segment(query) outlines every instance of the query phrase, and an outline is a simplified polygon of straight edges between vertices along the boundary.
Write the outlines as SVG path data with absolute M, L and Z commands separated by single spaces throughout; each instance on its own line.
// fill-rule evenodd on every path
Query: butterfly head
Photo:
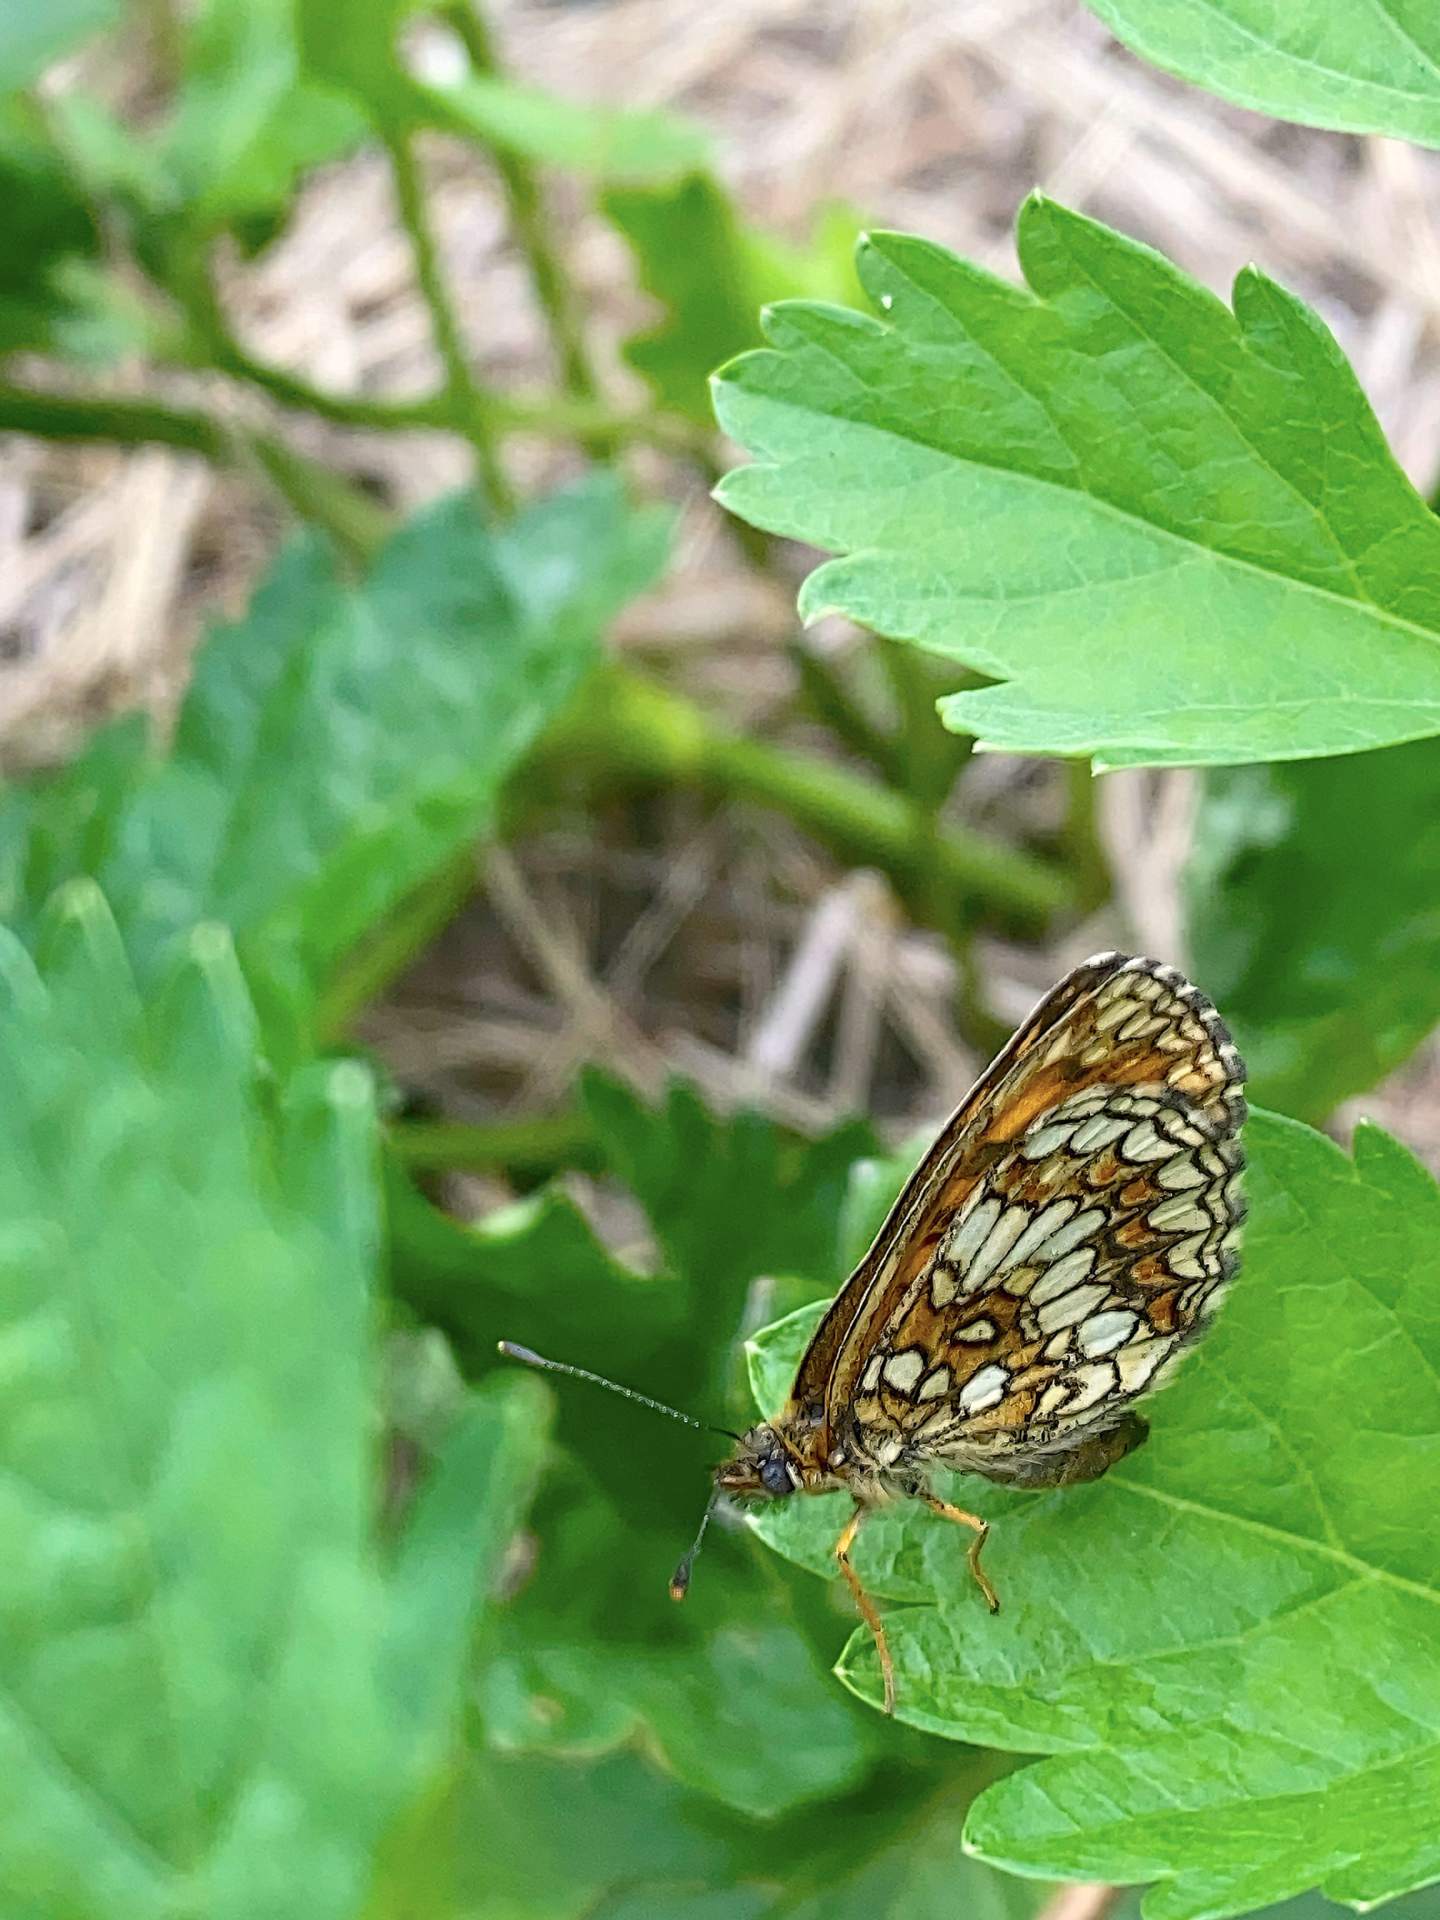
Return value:
M 742 1436 L 733 1455 L 715 1470 L 717 1490 L 739 1500 L 784 1498 L 795 1492 L 801 1485 L 801 1474 L 790 1450 L 772 1425 L 762 1424 L 751 1429 Z

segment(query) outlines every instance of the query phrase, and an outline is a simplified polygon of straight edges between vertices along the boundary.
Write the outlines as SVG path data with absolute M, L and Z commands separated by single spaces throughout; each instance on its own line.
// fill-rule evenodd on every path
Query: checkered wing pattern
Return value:
M 1077 967 L 1037 1008 L 953 1117 L 901 1196 L 870 1252 L 818 1330 L 797 1374 L 789 1415 L 816 1432 L 817 1450 L 835 1472 L 903 1478 L 940 1463 L 1002 1479 L 1044 1484 L 1076 1476 L 1065 1460 L 1126 1421 L 1132 1402 L 1159 1383 L 1207 1322 L 1236 1267 L 1240 1222 L 1244 1067 L 1214 1007 L 1174 967 L 1110 953 Z

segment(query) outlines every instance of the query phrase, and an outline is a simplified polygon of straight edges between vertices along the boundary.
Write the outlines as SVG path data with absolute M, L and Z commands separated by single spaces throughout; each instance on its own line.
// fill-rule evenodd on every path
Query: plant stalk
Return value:
M 1065 871 L 1020 849 L 1003 847 L 951 825 L 918 832 L 924 818 L 906 797 L 871 783 L 836 765 L 737 734 L 712 722 L 698 704 L 614 665 L 597 671 L 574 706 L 549 731 L 530 765 L 554 783 L 577 771 L 594 784 L 690 784 L 729 800 L 749 800 L 781 810 L 848 863 L 884 870 L 917 918 L 948 931 L 983 914 L 1032 933 L 1074 906 L 1074 889 Z
M 474 447 L 479 478 L 490 507 L 504 517 L 514 511 L 515 497 L 499 457 L 497 425 L 492 416 L 490 397 L 471 372 L 461 328 L 447 290 L 410 131 L 401 129 L 386 136 L 401 219 L 412 245 L 417 281 L 429 311 L 436 344 L 446 375 L 446 393 L 457 423 Z
M 226 424 L 206 413 L 142 399 L 73 397 L 0 384 L 0 430 L 64 441 L 101 441 L 131 445 L 156 444 L 199 455 L 221 466 L 257 465 L 303 518 L 324 526 L 351 559 L 363 563 L 371 559 L 389 531 L 390 517 L 360 489 L 329 468 L 297 452 L 271 434 Z
M 504 189 L 515 237 L 527 261 L 538 302 L 544 314 L 555 346 L 564 388 L 573 399 L 593 403 L 599 396 L 599 385 L 589 354 L 578 301 L 557 249 L 552 245 L 542 190 L 534 172 L 524 157 L 497 147 L 490 151 Z M 477 0 L 452 0 L 444 15 L 464 45 L 474 71 L 483 75 L 500 73 L 491 32 Z M 609 449 L 609 433 L 596 429 L 585 436 L 597 455 Z

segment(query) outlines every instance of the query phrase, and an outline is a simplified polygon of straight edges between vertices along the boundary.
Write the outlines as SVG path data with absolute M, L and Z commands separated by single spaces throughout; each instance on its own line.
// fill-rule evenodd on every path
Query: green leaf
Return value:
M 751 1284 L 790 1278 L 831 1290 L 842 1266 L 836 1227 L 856 1160 L 875 1149 L 869 1125 L 849 1122 L 817 1140 L 787 1147 L 768 1118 L 749 1111 L 722 1118 L 709 1113 L 691 1087 L 673 1081 L 658 1113 L 619 1082 L 592 1071 L 583 1082 L 584 1104 L 610 1166 L 642 1203 L 669 1267 L 686 1293 L 685 1319 L 691 1351 L 702 1361 L 698 1371 L 687 1366 L 675 1390 L 718 1397 L 728 1387 L 730 1357 Z
M 132 782 L 117 818 L 89 818 L 70 846 L 68 872 L 89 871 L 103 883 L 142 970 L 160 966 L 175 938 L 200 918 L 233 926 L 253 977 L 270 995 L 288 988 L 303 1023 L 378 921 L 489 826 L 500 784 L 596 660 L 600 631 L 619 605 L 653 576 L 663 556 L 667 518 L 626 506 L 617 481 L 606 476 L 559 494 L 492 534 L 466 497 L 443 501 L 396 534 L 362 586 L 343 583 L 328 549 L 312 539 L 289 549 L 241 623 L 216 635 L 203 649 L 170 755 L 137 783 L 130 769 L 90 780 L 86 766 L 0 802 L 0 849 L 11 848 L 11 873 L 0 894 L 21 922 L 67 870 L 61 830 L 87 796 Z M 107 743 L 94 751 L 106 767 L 116 752 Z
M 416 85 L 415 111 L 436 126 L 540 164 L 573 170 L 606 180 L 666 180 L 704 163 L 709 148 L 705 135 L 696 127 L 660 110 L 616 109 L 573 102 L 492 75 L 472 73 L 445 86 Z
M 438 1771 L 446 1759 L 454 1707 L 464 1681 L 478 1596 L 488 1596 L 500 1587 L 504 1557 L 524 1518 L 543 1464 L 550 1418 L 549 1396 L 536 1380 L 514 1377 L 486 1382 L 450 1432 L 409 1517 L 392 1570 L 392 1602 L 383 1654 L 385 1683 L 397 1718 L 408 1736 L 410 1773 L 421 1780 Z
M 1094 756 L 1098 764 L 1232 763 L 1350 752 L 1440 732 L 1440 523 L 1402 475 L 1337 345 L 1313 312 L 1251 268 L 1236 281 L 1234 313 L 1151 251 L 1038 197 L 1022 209 L 1017 240 L 1029 290 L 1016 289 L 924 241 L 875 234 L 860 250 L 860 275 L 882 318 L 811 305 L 780 306 L 767 317 L 772 351 L 743 356 L 717 378 L 719 422 L 758 459 L 724 480 L 719 497 L 747 521 L 840 554 L 807 580 L 800 605 L 808 618 L 830 610 L 963 661 L 1001 682 L 942 702 L 946 723 L 1000 749 Z
M 622 232 L 636 256 L 642 287 L 663 305 L 664 319 L 625 343 L 625 359 L 650 382 L 661 405 L 709 426 L 712 422 L 707 380 L 717 365 L 761 340 L 757 309 L 767 300 L 804 296 L 840 300 L 859 296 L 851 260 L 859 221 L 843 207 L 822 213 L 813 247 L 804 254 L 745 224 L 722 186 L 710 174 L 696 173 L 668 185 L 609 190 L 602 198 L 603 210 Z
M 112 25 L 120 15 L 118 0 L 48 0 L 40 7 L 9 6 L 0 11 L 0 94 L 8 94 L 29 86 L 55 60 L 84 38 Z
M 313 167 L 339 158 L 359 144 L 366 131 L 365 119 L 348 95 L 302 73 L 292 0 L 208 0 L 185 24 L 183 73 L 174 112 L 158 153 L 190 221 L 205 226 L 286 211 L 297 183 Z
M 489 1624 L 476 1689 L 490 1742 L 506 1751 L 597 1755 L 637 1735 L 692 1790 L 767 1820 L 854 1786 L 871 1764 L 873 1724 L 834 1688 L 819 1654 L 827 1602 L 810 1583 L 783 1576 L 745 1541 L 713 1529 L 688 1602 L 677 1609 L 666 1584 L 702 1513 L 718 1443 L 620 1397 L 571 1380 L 557 1384 L 557 1454 L 530 1523 L 536 1540 L 532 1569 Z M 586 1080 L 586 1104 L 606 1162 L 644 1205 L 661 1257 L 657 1272 L 642 1275 L 609 1255 L 565 1196 L 552 1191 L 505 1208 L 469 1231 L 443 1219 L 394 1175 L 390 1197 L 394 1287 L 415 1311 L 447 1330 L 466 1367 L 493 1366 L 495 1341 L 506 1337 L 598 1371 L 706 1419 L 725 1417 L 736 1337 L 755 1283 L 800 1272 L 814 1289 L 835 1284 L 837 1214 L 855 1152 L 871 1144 L 867 1130 L 850 1127 L 813 1144 L 787 1143 L 754 1114 L 715 1120 L 685 1088 L 673 1087 L 659 1112 L 598 1074 Z
M 1354 133 L 1379 133 L 1440 147 L 1440 18 L 1426 0 L 1388 0 L 1376 6 L 1318 0 L 1207 0 L 1198 6 L 1176 5 L 1173 0 L 1087 0 L 1091 8 L 1114 33 L 1145 58 L 1231 101 L 1284 119 Z
M 1369 754 L 1326 761 L 1211 772 L 1207 777 L 1187 882 L 1189 949 L 1196 969 L 1230 1022 L 1260 1101 L 1319 1123 L 1343 1100 L 1368 1089 L 1403 1061 L 1440 1020 L 1440 748 L 1424 741 Z
M 768 1825 L 727 1819 L 626 1754 L 585 1766 L 507 1757 L 482 1760 L 467 1781 L 456 1823 L 470 1836 L 474 1885 L 461 1882 L 475 1920 L 570 1920 L 583 1914 L 623 1920 L 696 1916 L 696 1920 L 925 1920 L 1029 1920 L 1051 1891 L 1043 1885 L 1004 1876 L 965 1855 L 961 1839 L 965 1809 L 984 1775 L 969 1756 L 939 1755 L 925 1766 L 893 1756 L 860 1793 Z
M 280 1090 L 256 1078 L 254 1016 L 223 930 L 196 929 L 152 1001 L 142 1001 L 99 893 L 82 881 L 54 901 L 37 930 L 38 965 L 7 932 L 0 940 L 0 1333 L 7 1359 L 0 1532 L 5 1567 L 0 1638 L 0 1902 L 8 1914 L 92 1919 L 350 1920 L 364 1902 L 383 1835 L 450 1749 L 462 1653 L 499 1537 L 518 1513 L 543 1435 L 533 1382 L 513 1382 L 477 1404 L 417 1509 L 388 1579 L 372 1536 L 373 1273 L 377 1236 L 370 1085 L 353 1063 L 313 1068 Z M 459 1499 L 459 1467 L 472 1481 L 470 1502 Z
M 1416 1813 L 1440 1792 L 1440 1658 L 1436 1654 L 1440 1529 L 1440 1189 L 1404 1150 L 1373 1127 L 1358 1131 L 1354 1159 L 1299 1124 L 1261 1113 L 1247 1127 L 1252 1208 L 1243 1274 L 1215 1327 L 1152 1410 L 1152 1439 L 1097 1484 L 1039 1496 L 963 1481 L 963 1498 L 996 1522 L 986 1555 L 1003 1607 L 992 1620 L 967 1576 L 961 1531 L 908 1505 L 861 1532 L 857 1570 L 878 1597 L 921 1602 L 889 1614 L 901 1716 L 934 1734 L 1052 1756 L 999 1782 L 975 1803 L 966 1844 L 992 1862 L 1026 1873 L 1159 1884 L 1146 1899 L 1147 1920 L 1190 1920 L 1241 1913 L 1318 1884 L 1330 1898 L 1366 1905 L 1440 1877 L 1440 1839 Z M 825 1569 L 839 1517 L 832 1496 L 774 1507 L 759 1524 L 770 1541 L 805 1564 Z M 767 1396 L 803 1343 L 804 1324 L 792 1319 L 755 1344 Z M 840 1670 L 862 1696 L 879 1701 L 879 1675 L 867 1634 L 855 1636 Z
M 632 1370 L 684 1330 L 684 1300 L 669 1277 L 646 1275 L 612 1256 L 566 1193 L 553 1187 L 493 1211 L 474 1226 L 464 1227 L 431 1205 L 392 1164 L 387 1179 L 388 1230 L 394 1286 L 418 1315 L 446 1332 L 467 1368 L 493 1366 L 497 1342 L 508 1337 L 543 1352 L 577 1351 L 594 1370 Z M 581 1439 L 596 1408 L 562 1395 L 559 1432 Z

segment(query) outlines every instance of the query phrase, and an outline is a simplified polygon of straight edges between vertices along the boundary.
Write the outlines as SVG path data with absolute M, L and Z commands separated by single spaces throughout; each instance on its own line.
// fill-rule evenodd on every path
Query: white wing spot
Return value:
M 1183 1279 L 1202 1279 L 1214 1271 L 1214 1257 L 1202 1258 L 1205 1248 L 1206 1235 L 1198 1233 L 1176 1244 L 1166 1255 L 1166 1263 L 1174 1274 Z
M 1077 1331 L 1081 1352 L 1090 1357 L 1098 1357 L 1109 1353 L 1129 1340 L 1138 1324 L 1138 1316 L 1132 1311 L 1124 1309 L 1112 1309 L 1093 1316 L 1082 1323 Z
M 997 1337 L 997 1330 L 992 1320 L 983 1317 L 956 1330 L 952 1336 L 954 1341 L 982 1344 L 988 1343 Z
M 950 1368 L 942 1365 L 933 1370 L 926 1378 L 915 1397 L 918 1403 L 942 1397 L 948 1392 L 951 1380 Z
M 1099 1361 L 1078 1367 L 1070 1377 L 1076 1391 L 1066 1410 L 1071 1415 L 1084 1411 L 1115 1391 L 1117 1382 L 1114 1362 Z
M 892 1357 L 884 1366 L 883 1377 L 886 1383 L 897 1390 L 908 1395 L 916 1385 L 924 1370 L 924 1357 L 918 1349 L 911 1348 Z
M 1159 1032 L 1169 1024 L 1164 1017 L 1141 1011 L 1122 1028 L 1116 1037 L 1119 1042 L 1128 1042 L 1147 1037 Z
M 1126 1132 L 1132 1122 L 1128 1119 L 1101 1114 L 1085 1122 L 1075 1130 L 1071 1143 L 1072 1152 L 1087 1154 L 1097 1151 Z
M 943 1265 L 937 1265 L 932 1271 L 930 1283 L 930 1293 L 933 1307 L 938 1310 L 945 1308 L 954 1300 L 959 1290 L 956 1276 L 953 1270 Z
M 1094 1025 L 1098 1031 L 1105 1032 L 1137 1014 L 1141 1014 L 1145 1011 L 1137 1001 L 1122 996 L 1100 1010 L 1095 1016 Z
M 1033 1218 L 999 1265 L 998 1273 L 1003 1274 L 1010 1268 L 1027 1264 L 1052 1233 L 1065 1224 L 1075 1211 L 1077 1203 L 1074 1199 L 1066 1198 L 1050 1202 Z
M 972 1414 L 985 1411 L 997 1405 L 1004 1396 L 1010 1377 L 1006 1368 L 996 1363 L 980 1368 L 965 1384 L 958 1397 L 958 1407 L 963 1412 Z
M 1104 1224 L 1105 1214 L 1101 1209 L 1092 1208 L 1082 1212 L 1045 1237 L 1044 1242 L 1030 1251 L 1029 1259 L 1032 1264 L 1051 1265 L 1061 1260 L 1093 1235 Z
M 1030 1214 L 1023 1206 L 1011 1206 L 988 1235 L 965 1272 L 964 1283 L 967 1292 L 980 1291 L 997 1265 L 1014 1246 L 1030 1223 Z
M 1077 1287 L 1042 1306 L 1038 1316 L 1039 1329 L 1048 1334 L 1062 1327 L 1068 1327 L 1081 1321 L 1109 1295 L 1109 1287 L 1103 1282 Z
M 1088 1274 L 1095 1261 L 1095 1250 L 1091 1247 L 1082 1247 L 1075 1250 L 1049 1268 L 1031 1290 L 1031 1304 L 1041 1306 L 1067 1292 Z
M 991 1230 L 999 1216 L 1001 1205 L 999 1199 L 992 1196 L 976 1207 L 947 1238 L 945 1252 L 948 1259 L 963 1270 Z
M 1149 1225 L 1163 1231 L 1204 1231 L 1212 1224 L 1209 1214 L 1190 1197 L 1182 1194 L 1165 1201 L 1151 1210 L 1147 1217 Z
M 1171 1192 L 1183 1192 L 1207 1185 L 1207 1175 L 1190 1154 L 1181 1153 L 1161 1168 L 1155 1176 L 1160 1186 Z
M 1118 1369 L 1122 1387 L 1127 1394 L 1137 1394 L 1142 1390 L 1168 1354 L 1173 1342 L 1167 1337 L 1135 1344 L 1118 1352 L 1112 1364 Z
M 1025 1157 L 1030 1160 L 1038 1160 L 1046 1158 L 1068 1144 L 1074 1125 L 1073 1120 L 1060 1123 L 1053 1123 L 1026 1134 L 1021 1149 Z
M 1145 1120 L 1131 1128 L 1120 1144 L 1120 1152 L 1123 1158 L 1133 1163 L 1144 1163 L 1152 1160 L 1172 1158 L 1174 1150 L 1173 1144 L 1159 1135 L 1152 1121 Z

